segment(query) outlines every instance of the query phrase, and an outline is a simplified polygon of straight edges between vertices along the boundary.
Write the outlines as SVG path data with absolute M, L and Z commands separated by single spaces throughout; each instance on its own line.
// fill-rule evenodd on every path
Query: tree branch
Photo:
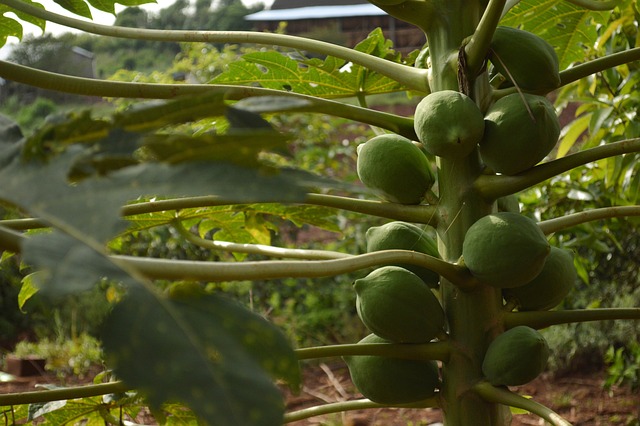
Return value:
M 363 355 L 373 355 L 397 358 L 419 360 L 440 360 L 446 362 L 449 358 L 451 350 L 451 345 L 446 342 L 432 342 L 420 344 L 400 344 L 396 343 L 390 344 L 385 343 L 329 345 L 325 346 L 295 349 L 295 353 L 299 360 L 304 360 L 328 357 L 354 356 Z
M 635 138 L 599 146 L 541 164 L 517 175 L 512 176 L 502 175 L 480 175 L 474 185 L 482 197 L 488 200 L 492 200 L 521 191 L 574 168 L 609 157 L 636 152 L 640 152 L 640 138 Z
M 538 224 L 542 231 L 547 235 L 573 226 L 592 221 L 617 217 L 640 216 L 640 206 L 614 206 L 584 211 L 539 222 Z
M 497 403 L 525 410 L 537 415 L 545 420 L 554 426 L 571 426 L 571 424 L 549 408 L 541 404 L 512 392 L 507 389 L 496 387 L 487 382 L 480 382 L 472 388 L 480 397 L 489 402 Z
M 509 312 L 504 314 L 504 323 L 506 328 L 512 328 L 521 325 L 525 325 L 533 328 L 540 329 L 554 325 L 581 322 L 609 320 L 640 320 L 640 308 L 602 308 L 600 309 L 562 310 L 554 311 Z
M 273 45 L 314 52 L 335 57 L 352 62 L 391 78 L 412 90 L 429 93 L 427 70 L 415 68 L 390 61 L 338 45 L 306 38 L 280 34 L 243 31 L 194 31 L 143 29 L 101 25 L 56 14 L 29 4 L 19 0 L 0 0 L 0 3 L 30 15 L 65 26 L 78 29 L 90 33 L 113 37 L 169 42 L 241 43 L 250 43 L 268 45 Z
M 39 88 L 87 96 L 151 99 L 171 99 L 181 96 L 196 95 L 206 93 L 223 93 L 227 100 L 235 101 L 251 97 L 263 97 L 267 96 L 295 98 L 304 101 L 298 106 L 291 107 L 287 106 L 279 110 L 273 109 L 269 113 L 284 112 L 306 112 L 321 113 L 353 120 L 383 128 L 402 135 L 413 140 L 417 139 L 411 118 L 360 107 L 339 102 L 296 93 L 264 88 L 245 86 L 202 84 L 166 84 L 121 82 L 70 76 L 36 69 L 0 60 L 0 77 Z
M 312 417 L 322 415 L 342 412 L 347 411 L 374 408 L 396 407 L 409 408 L 421 408 L 438 407 L 437 397 L 433 397 L 425 400 L 410 404 L 388 405 L 376 403 L 366 399 L 332 403 L 328 404 L 311 407 L 284 414 L 284 423 L 290 423 L 295 421 L 302 420 Z

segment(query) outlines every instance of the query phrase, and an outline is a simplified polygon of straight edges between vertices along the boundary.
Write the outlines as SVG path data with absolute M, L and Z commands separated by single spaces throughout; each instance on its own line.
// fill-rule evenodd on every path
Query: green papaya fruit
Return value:
M 497 288 L 509 288 L 521 286 L 533 280 L 542 270 L 546 259 L 550 251 L 550 245 L 545 236 L 535 221 L 517 213 L 505 212 L 499 212 L 482 217 L 469 228 L 464 238 L 462 253 L 464 264 L 477 279 L 483 283 Z
M 484 132 L 484 118 L 482 112 L 471 98 L 462 93 L 451 90 L 444 90 L 429 94 L 420 101 L 416 108 L 414 118 L 414 128 L 419 139 L 424 145 L 426 151 L 430 154 L 446 158 L 459 158 L 469 155 L 476 147 Z
M 516 300 L 519 311 L 546 310 L 552 309 L 560 303 L 572 289 L 577 279 L 577 272 L 574 265 L 572 251 L 562 249 L 555 247 L 551 247 L 551 251 L 544 264 L 542 271 L 530 282 L 517 288 L 503 289 L 503 295 L 506 300 Z
M 553 46 L 540 37 L 527 31 L 505 26 L 498 26 L 491 41 L 488 57 L 495 68 L 508 80 L 514 79 L 513 83 L 523 90 L 547 93 L 559 87 L 561 83 L 559 71 L 559 61 Z
M 497 203 L 498 211 L 504 212 L 508 212 L 519 213 L 520 211 L 519 199 L 517 195 L 512 194 L 507 196 L 501 197 L 497 199 Z
M 534 166 L 548 155 L 556 144 L 560 133 L 560 124 L 553 105 L 544 97 L 528 94 L 513 93 L 498 100 L 488 109 L 485 118 L 485 131 L 482 139 L 479 144 L 480 155 L 485 164 L 495 172 L 510 175 L 515 175 Z
M 516 386 L 525 384 L 537 377 L 546 367 L 549 356 L 549 347 L 543 336 L 535 329 L 525 326 L 518 326 L 508 330 L 496 337 L 491 343 L 486 351 L 482 366 L 482 371 L 487 380 L 494 385 Z
M 425 231 L 418 226 L 410 223 L 398 221 L 393 221 L 380 226 L 375 226 L 368 229 L 365 235 L 367 253 L 368 252 L 397 249 L 417 251 L 435 257 L 440 258 L 436 241 L 429 236 Z M 439 275 L 431 270 L 420 266 L 408 264 L 398 264 L 394 266 L 399 266 L 409 270 L 420 277 L 425 283 L 431 287 L 437 287 L 439 282 Z
M 438 368 L 435 361 L 427 360 L 423 361 L 376 356 L 351 356 L 344 358 L 349 370 L 352 381 L 356 387 L 364 396 L 372 401 L 383 404 L 401 404 L 415 402 L 434 396 L 436 390 L 439 385 Z M 390 343 L 372 333 L 360 341 L 359 344 L 374 343 Z
M 410 140 L 395 134 L 383 134 L 375 137 L 357 147 L 357 173 L 361 181 L 368 187 L 378 192 L 382 198 L 393 203 L 408 204 L 419 204 L 428 190 L 432 187 L 435 181 L 429 162 L 423 151 Z
M 395 266 L 384 266 L 373 271 L 365 277 L 354 281 L 353 286 L 356 292 L 356 307 L 358 315 L 366 327 L 375 334 L 390 341 L 398 343 L 421 343 L 428 342 L 444 330 L 445 322 L 445 316 L 439 301 L 429 288 L 418 276 L 403 268 Z

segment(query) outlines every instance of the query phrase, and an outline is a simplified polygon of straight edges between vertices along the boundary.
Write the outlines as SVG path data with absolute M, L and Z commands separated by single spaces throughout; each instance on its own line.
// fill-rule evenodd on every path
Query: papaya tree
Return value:
M 640 205 L 600 206 L 540 221 L 520 213 L 516 194 L 588 164 L 619 157 L 624 164 L 637 162 L 640 140 L 631 138 L 558 152 L 557 145 L 564 136 L 550 94 L 604 71 L 629 75 L 638 64 L 637 19 L 627 38 L 635 41 L 603 56 L 589 59 L 582 47 L 593 44 L 599 32 L 618 31 L 617 24 L 638 13 L 633 2 L 609 0 L 370 0 L 389 14 L 416 26 L 426 34 L 427 45 L 419 54 L 401 57 L 377 30 L 353 49 L 289 35 L 271 33 L 157 30 L 105 26 L 55 14 L 27 0 L 1 0 L 3 38 L 22 35 L 21 20 L 44 26 L 47 20 L 102 36 L 173 42 L 251 43 L 271 48 L 246 54 L 207 84 L 163 84 L 80 79 L 0 61 L 0 77 L 24 84 L 81 95 L 151 100 L 105 116 L 87 110 L 52 118 L 30 136 L 4 129 L 0 166 L 0 199 L 23 213 L 25 218 L 1 223 L 0 244 L 6 253 L 16 253 L 32 272 L 23 283 L 22 299 L 35 292 L 56 299 L 106 284 L 113 307 L 101 328 L 106 360 L 118 380 L 88 386 L 0 396 L 0 405 L 43 404 L 41 411 L 53 415 L 57 406 L 45 402 L 94 397 L 96 416 L 117 424 L 118 402 L 138 391 L 155 413 L 177 401 L 187 406 L 202 423 L 230 425 L 276 425 L 328 413 L 371 407 L 440 407 L 448 426 L 510 424 L 512 406 L 533 412 L 555 426 L 570 424 L 550 409 L 509 389 L 530 381 L 544 370 L 550 351 L 539 330 L 554 325 L 587 321 L 640 319 L 640 308 L 553 310 L 572 287 L 577 275 L 572 253 L 550 244 L 550 235 L 587 222 L 640 215 Z M 205 291 L 203 283 L 243 280 L 275 283 L 277 279 L 330 277 L 361 272 L 353 286 L 356 311 L 372 334 L 353 344 L 294 348 L 275 325 L 223 296 Z M 358 146 L 357 171 L 364 186 L 340 182 L 297 168 L 295 154 L 287 151 L 287 137 L 269 122 L 269 117 L 300 112 L 331 115 L 371 125 L 379 135 Z M 368 230 L 366 254 L 270 246 L 265 239 L 265 216 L 276 216 L 298 223 L 319 224 L 338 209 L 384 219 L 388 224 Z M 342 356 L 363 399 L 286 413 L 276 381 L 298 389 L 302 360 Z M 234 259 L 193 261 L 135 256 L 120 250 L 118 236 L 167 224 L 196 245 L 234 252 Z M 369 95 L 404 91 L 422 97 L 413 115 L 402 116 L 367 108 Z M 90 18 L 89 3 L 65 3 L 73 13 Z M 88 2 L 99 9 L 113 11 L 113 1 Z M 259 255 L 261 260 L 247 260 L 247 254 Z M 47 232 L 22 232 L 43 227 Z M 142 1 L 125 0 L 128 7 Z

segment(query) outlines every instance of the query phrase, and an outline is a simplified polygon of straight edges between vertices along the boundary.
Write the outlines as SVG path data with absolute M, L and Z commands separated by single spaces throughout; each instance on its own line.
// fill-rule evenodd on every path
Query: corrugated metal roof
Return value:
M 244 16 L 247 21 L 286 21 L 306 19 L 320 19 L 342 17 L 371 16 L 377 16 L 386 15 L 386 12 L 371 4 L 360 4 L 356 5 L 330 6 L 319 6 L 303 7 L 291 9 L 266 10 Z
M 280 9 L 290 9 L 302 7 L 321 6 L 351 5 L 358 4 L 364 4 L 368 3 L 368 0 L 275 0 L 269 9 L 273 10 Z

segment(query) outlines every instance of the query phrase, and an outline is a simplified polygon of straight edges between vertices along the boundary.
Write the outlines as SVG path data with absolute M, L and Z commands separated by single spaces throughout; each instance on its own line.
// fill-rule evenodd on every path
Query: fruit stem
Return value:
M 418 360 L 437 360 L 444 361 L 448 360 L 451 350 L 451 346 L 446 342 L 429 342 L 420 344 L 378 343 L 364 343 L 352 344 L 330 345 L 316 347 L 300 348 L 295 350 L 296 355 L 299 360 L 315 359 L 329 357 L 353 356 L 362 355 L 374 355 L 398 358 Z
M 530 399 L 524 397 L 514 393 L 506 389 L 495 387 L 489 383 L 484 381 L 474 385 L 474 391 L 484 399 L 488 401 L 502 404 L 528 411 L 539 416 L 554 426 L 571 426 L 571 424 L 556 413 L 547 407 Z

